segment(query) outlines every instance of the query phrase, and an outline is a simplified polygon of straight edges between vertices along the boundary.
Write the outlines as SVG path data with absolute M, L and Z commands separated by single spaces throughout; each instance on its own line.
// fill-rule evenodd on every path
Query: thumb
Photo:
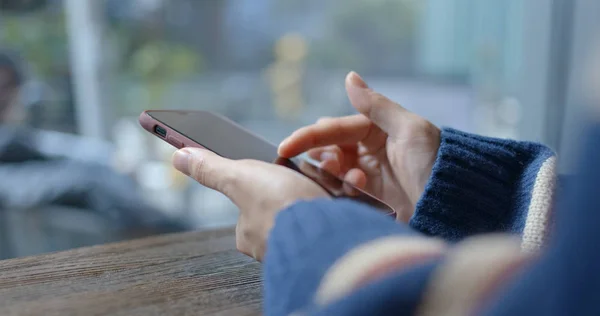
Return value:
M 345 83 L 348 96 L 353 106 L 361 113 L 367 117 L 384 131 L 388 134 L 393 134 L 402 125 L 402 121 L 406 119 L 411 113 L 398 104 L 390 100 L 381 94 L 372 90 L 356 72 L 351 72 L 347 75 Z
M 197 148 L 185 148 L 175 152 L 172 159 L 173 165 L 179 171 L 193 178 L 202 185 L 220 192 L 230 197 L 228 188 L 230 188 L 235 179 L 236 166 L 235 161 L 222 157 L 208 150 Z

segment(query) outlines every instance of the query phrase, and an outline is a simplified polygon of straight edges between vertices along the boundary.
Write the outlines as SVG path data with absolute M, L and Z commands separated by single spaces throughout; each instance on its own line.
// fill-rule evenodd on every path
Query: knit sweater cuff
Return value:
M 503 230 L 522 232 L 537 173 L 543 162 L 553 155 L 551 150 L 540 144 L 483 137 L 445 128 L 441 134 L 441 144 L 432 170 L 432 174 L 418 203 L 414 214 L 410 221 L 412 227 L 426 234 L 440 236 L 448 240 L 458 240 L 473 234 Z

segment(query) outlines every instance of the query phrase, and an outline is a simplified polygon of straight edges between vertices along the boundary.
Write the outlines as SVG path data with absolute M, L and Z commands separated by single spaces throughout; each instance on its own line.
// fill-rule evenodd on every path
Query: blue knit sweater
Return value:
M 600 194 L 596 194 L 600 183 L 600 126 L 593 129 L 586 145 L 586 153 L 575 186 L 566 188 L 561 196 L 556 220 L 552 220 L 555 160 L 552 151 L 542 145 L 481 137 L 449 129 L 443 129 L 441 146 L 431 177 L 408 225 L 395 222 L 367 206 L 344 200 L 318 200 L 298 203 L 281 212 L 269 237 L 264 268 L 265 296 L 265 314 L 270 315 L 454 315 L 477 314 L 504 315 L 600 315 L 600 305 L 593 299 L 600 297 L 600 274 L 594 269 L 600 265 L 600 256 L 593 241 L 600 239 L 600 213 L 595 210 L 600 204 Z M 505 234 L 483 234 L 501 232 Z

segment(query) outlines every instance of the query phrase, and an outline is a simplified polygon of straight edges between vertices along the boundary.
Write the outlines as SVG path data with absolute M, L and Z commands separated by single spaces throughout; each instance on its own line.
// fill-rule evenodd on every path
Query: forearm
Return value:
M 592 210 L 599 204 L 597 191 L 600 174 L 597 162 L 600 158 L 600 126 L 593 133 L 593 141 L 586 144 L 588 154 L 581 167 L 575 186 L 569 185 L 562 193 L 563 207 L 557 214 L 557 230 L 552 241 L 542 253 L 523 252 L 521 239 L 505 235 L 474 236 L 447 247 L 436 240 L 419 234 L 378 214 L 372 209 L 352 202 L 326 201 L 300 203 L 281 213 L 270 237 L 265 266 L 265 309 L 268 315 L 387 315 L 455 315 L 478 314 L 505 315 L 558 315 L 569 314 L 586 315 L 599 314 L 594 302 L 600 280 L 594 270 L 600 260 L 594 241 L 598 239 L 598 213 Z
M 265 261 L 265 311 L 267 315 L 288 315 L 292 313 L 303 315 L 382 315 L 401 312 L 407 315 L 436 312 L 441 308 L 467 313 L 480 307 L 477 302 L 494 295 L 493 291 L 507 279 L 508 274 L 515 274 L 529 255 L 520 251 L 519 241 L 509 237 L 488 237 L 465 241 L 450 249 L 442 240 L 424 236 L 379 214 L 375 210 L 359 204 L 334 200 L 299 203 L 281 213 L 270 236 Z
M 406 226 L 398 225 L 394 220 L 367 206 L 353 202 L 340 200 L 318 200 L 310 202 L 300 202 L 281 212 L 277 218 L 268 240 L 264 271 L 265 289 L 265 315 L 288 315 L 293 312 L 306 312 L 323 304 L 315 302 L 315 295 L 332 266 L 342 257 L 361 245 L 367 244 L 377 239 L 392 236 L 414 238 L 421 235 Z M 324 297 L 338 296 L 340 287 L 348 286 L 352 287 L 353 279 L 344 279 L 345 283 L 326 287 Z

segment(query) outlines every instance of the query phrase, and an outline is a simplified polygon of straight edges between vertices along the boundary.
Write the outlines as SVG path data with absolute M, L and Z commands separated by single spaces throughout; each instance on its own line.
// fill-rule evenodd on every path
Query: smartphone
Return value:
M 334 198 L 346 198 L 367 204 L 391 216 L 395 216 L 395 211 L 383 201 L 326 171 L 310 161 L 296 157 L 291 159 L 279 157 L 277 153 L 277 146 L 271 143 L 262 137 L 253 133 L 231 120 L 221 115 L 207 111 L 148 110 L 143 112 L 139 118 L 140 125 L 146 130 L 177 148 L 190 147 L 205 148 L 223 157 L 236 160 L 243 159 L 253 159 L 284 166 L 301 173 L 314 181 L 322 187 Z

